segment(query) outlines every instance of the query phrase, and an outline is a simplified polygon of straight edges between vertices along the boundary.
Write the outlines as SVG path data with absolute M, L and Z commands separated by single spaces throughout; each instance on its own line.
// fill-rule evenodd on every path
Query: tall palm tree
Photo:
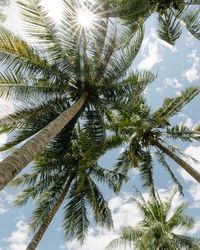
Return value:
M 81 130 L 80 125 L 73 129 L 73 122 L 77 122 L 72 120 L 54 139 L 43 152 L 38 155 L 33 166 L 30 174 L 25 174 L 11 182 L 11 185 L 25 187 L 22 192 L 15 201 L 17 205 L 25 205 L 29 199 L 37 200 L 37 207 L 33 213 L 30 226 L 33 231 L 38 230 L 26 250 L 36 249 L 37 246 L 57 211 L 62 203 L 66 203 L 64 210 L 64 218 L 63 229 L 67 237 L 76 236 L 82 243 L 89 225 L 89 221 L 87 217 L 87 208 L 88 204 L 92 209 L 96 223 L 103 226 L 112 227 L 112 222 L 111 213 L 95 181 L 95 179 L 99 182 L 105 183 L 115 191 L 119 191 L 120 185 L 125 176 L 117 172 L 100 167 L 97 162 L 98 158 L 108 150 L 120 143 L 118 142 L 113 142 L 113 137 L 108 137 L 105 141 L 105 137 L 102 125 L 99 122 L 98 113 L 94 117 L 94 112 L 88 111 L 85 115 L 82 124 L 83 128 Z M 53 119 L 56 115 L 66 109 L 60 105 L 52 107 L 52 111 L 48 113 L 48 117 L 43 118 L 47 120 Z M 33 125 L 37 121 L 32 121 Z M 42 118 L 42 114 L 39 115 Z
M 119 234 L 119 238 L 112 240 L 107 247 L 107 249 L 115 248 L 122 245 L 126 246 L 127 244 L 135 249 L 145 250 L 149 249 L 154 250 L 160 249 L 158 250 L 171 249 L 169 250 L 183 249 L 200 249 L 200 239 L 174 233 L 173 231 L 176 229 L 184 229 L 189 230 L 193 228 L 194 224 L 193 218 L 185 213 L 186 206 L 188 205 L 183 203 L 176 208 L 175 212 L 169 217 L 172 206 L 173 199 L 176 193 L 176 190 L 172 190 L 174 191 L 169 195 L 165 201 L 162 201 L 158 193 L 157 193 L 156 197 L 152 196 L 146 202 L 141 193 L 137 191 L 139 195 L 139 199 L 132 197 L 132 201 L 136 204 L 143 218 L 135 227 L 131 227 L 131 226 L 120 229 Z
M 152 75 L 147 73 L 140 75 L 127 72 L 141 45 L 143 37 L 143 33 L 142 28 L 133 34 L 132 26 L 117 30 L 116 25 L 107 17 L 102 18 L 101 13 L 105 10 L 107 1 L 100 1 L 98 7 L 94 10 L 96 18 L 94 26 L 88 31 L 83 27 L 77 23 L 77 16 L 80 6 L 77 6 L 73 0 L 69 1 L 63 0 L 63 14 L 61 20 L 60 25 L 56 23 L 49 17 L 47 12 L 42 8 L 39 0 L 26 1 L 20 0 L 19 5 L 22 11 L 25 23 L 25 30 L 28 35 L 29 43 L 8 31 L 4 30 L 0 33 L 0 60 L 4 66 L 0 79 L 1 84 L 0 89 L 4 97 L 8 95 L 12 97 L 19 98 L 41 94 L 47 95 L 50 93 L 54 93 L 64 99 L 68 98 L 70 104 L 74 103 L 71 107 L 40 131 L 30 140 L 0 163 L 0 189 L 4 188 L 8 182 L 12 180 L 54 137 L 79 111 L 84 112 L 84 110 L 93 108 L 98 112 L 103 114 L 105 108 L 111 108 L 121 105 L 129 98 L 133 98 L 137 95 L 144 89 L 148 82 L 152 80 Z M 26 110 L 21 109 L 20 114 L 11 116 L 12 124 L 16 128 L 15 118 L 23 120 L 23 116 L 31 113 L 35 114 L 41 109 L 36 105 L 33 109 Z M 12 125 L 6 123 L 11 117 L 10 115 L 1 122 L 4 130 Z M 48 100 L 50 102 L 55 102 L 55 97 Z M 93 5 L 85 3 L 87 7 Z
M 152 167 L 152 153 L 155 153 L 158 159 L 171 175 L 174 181 L 178 184 L 177 180 L 165 159 L 165 155 L 169 156 L 175 162 L 192 176 L 196 181 L 200 182 L 200 173 L 179 157 L 175 152 L 185 156 L 182 151 L 168 142 L 168 139 L 179 139 L 183 141 L 190 142 L 194 140 L 200 141 L 200 135 L 198 131 L 192 130 L 183 125 L 182 126 L 174 125 L 176 126 L 171 125 L 169 119 L 179 112 L 183 107 L 197 95 L 200 91 L 200 87 L 190 87 L 182 91 L 180 95 L 174 98 L 166 98 L 162 107 L 152 113 L 150 109 L 146 104 L 143 98 L 138 98 L 138 101 L 133 104 L 132 107 L 125 110 L 119 110 L 118 113 L 108 113 L 108 128 L 122 138 L 128 143 L 127 149 L 122 154 L 118 160 L 116 167 L 125 173 L 131 167 L 138 167 L 145 181 L 144 185 L 151 186 L 153 182 Z
M 120 17 L 125 20 L 126 23 L 132 23 L 137 27 L 141 20 L 146 21 L 150 17 L 152 13 L 156 13 L 157 17 L 156 29 L 158 34 L 159 38 L 167 42 L 172 45 L 174 45 L 176 40 L 179 38 L 182 32 L 182 27 L 184 27 L 196 38 L 200 41 L 200 35 L 199 31 L 200 27 L 200 1 L 198 0 L 191 1 L 183 0 L 133 0 L 118 0 L 120 1 L 111 0 L 111 3 L 115 6 L 116 10 L 114 13 L 111 7 L 111 16 L 115 16 Z

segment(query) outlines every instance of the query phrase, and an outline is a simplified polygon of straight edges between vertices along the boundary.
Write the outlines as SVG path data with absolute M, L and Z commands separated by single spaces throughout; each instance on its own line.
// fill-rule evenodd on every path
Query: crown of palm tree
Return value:
M 126 173 L 130 167 L 139 167 L 142 178 L 145 180 L 144 185 L 147 186 L 152 186 L 153 182 L 153 165 L 152 152 L 154 152 L 158 159 L 169 172 L 174 181 L 179 185 L 180 191 L 182 189 L 180 184 L 174 175 L 173 172 L 165 159 L 165 154 L 171 157 L 166 150 L 161 147 L 161 143 L 167 146 L 170 151 L 179 153 L 184 156 L 186 156 L 182 151 L 168 142 L 168 138 L 177 139 L 184 141 L 190 142 L 193 140 L 200 140 L 200 136 L 198 131 L 192 130 L 183 125 L 181 126 L 176 125 L 172 126 L 169 121 L 170 118 L 176 114 L 190 101 L 200 92 L 200 87 L 190 87 L 182 91 L 181 95 L 174 98 L 166 98 L 162 107 L 152 113 L 150 109 L 145 103 L 145 101 L 141 96 L 131 107 L 124 110 L 118 110 L 118 113 L 108 113 L 108 122 L 107 127 L 119 137 L 123 138 L 124 142 L 128 142 L 128 147 L 120 156 L 115 167 L 124 173 Z M 190 157 L 196 162 L 197 162 L 194 158 Z
M 135 227 L 127 227 L 120 229 L 119 234 L 119 238 L 112 240 L 108 246 L 107 249 L 115 248 L 122 245 L 126 246 L 127 245 L 134 246 L 138 249 L 175 249 L 200 249 L 200 239 L 174 233 L 173 230 L 178 229 L 182 229 L 189 230 L 193 228 L 194 224 L 192 217 L 187 215 L 185 211 L 187 204 L 183 203 L 177 207 L 171 216 L 169 216 L 170 211 L 171 213 L 173 199 L 177 191 L 173 190 L 166 199 L 165 201 L 162 201 L 158 193 L 154 196 L 150 196 L 149 200 L 146 202 L 141 193 L 137 189 L 137 194 L 139 195 L 139 199 L 132 197 L 132 201 L 136 204 L 143 218 Z

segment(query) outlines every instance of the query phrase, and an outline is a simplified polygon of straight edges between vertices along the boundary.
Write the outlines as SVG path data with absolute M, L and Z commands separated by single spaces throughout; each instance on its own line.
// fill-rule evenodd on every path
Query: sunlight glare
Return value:
M 94 20 L 94 16 L 95 16 L 90 10 L 84 9 L 86 10 L 80 10 L 78 13 L 78 21 L 80 25 L 86 28 L 90 28 L 92 25 Z

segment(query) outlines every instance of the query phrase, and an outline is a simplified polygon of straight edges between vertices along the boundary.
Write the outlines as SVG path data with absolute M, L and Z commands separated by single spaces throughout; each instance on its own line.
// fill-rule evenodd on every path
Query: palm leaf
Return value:
M 167 12 L 167 14 L 163 16 L 159 15 L 157 19 L 157 31 L 159 38 L 163 40 L 172 45 L 174 45 L 176 40 L 179 38 L 182 32 L 181 23 L 180 25 L 179 19 L 178 21 L 176 16 L 175 18 L 171 12 Z
M 191 8 L 192 7 L 187 7 L 189 8 L 185 8 L 183 13 L 180 17 L 181 20 L 183 21 L 186 28 L 193 36 L 199 40 L 200 40 L 200 14 L 199 16 L 200 9 L 199 7 L 195 7 Z
M 180 95 L 174 98 L 167 98 L 165 99 L 162 107 L 160 108 L 155 112 L 154 112 L 153 116 L 157 118 L 161 118 L 164 117 L 165 119 L 171 117 L 181 111 L 184 106 L 189 102 L 197 95 L 199 94 L 200 90 L 200 88 L 198 87 L 191 87 L 187 88 L 183 91 L 182 91 Z

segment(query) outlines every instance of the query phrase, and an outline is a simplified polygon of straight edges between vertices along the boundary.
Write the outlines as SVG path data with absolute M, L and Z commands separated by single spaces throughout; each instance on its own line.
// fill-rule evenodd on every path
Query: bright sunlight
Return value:
M 86 10 L 81 10 L 79 11 L 77 16 L 78 22 L 80 25 L 86 28 L 90 28 L 92 25 L 94 21 L 95 16 L 90 10 L 84 9 Z

